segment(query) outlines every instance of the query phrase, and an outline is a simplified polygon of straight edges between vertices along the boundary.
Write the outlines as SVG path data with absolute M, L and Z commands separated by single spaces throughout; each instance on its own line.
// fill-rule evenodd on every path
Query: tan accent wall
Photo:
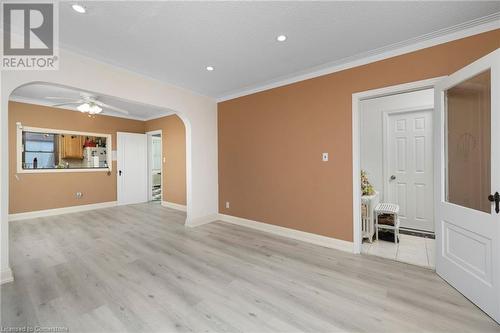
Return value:
M 219 194 L 219 211 L 222 213 L 349 241 L 353 240 L 352 213 L 352 93 L 447 75 L 500 47 L 500 29 L 354 68 L 223 102 L 218 104 Z M 321 161 L 321 152 L 329 152 L 330 162 Z M 225 208 L 225 201 L 230 201 L 230 209 Z
M 106 172 L 39 173 L 29 174 L 17 174 L 18 178 L 16 180 L 16 123 L 20 122 L 25 126 L 111 134 L 112 138 L 113 150 L 116 149 L 116 131 L 144 133 L 145 129 L 145 122 L 106 116 L 98 116 L 91 118 L 82 113 L 37 105 L 14 102 L 9 102 L 9 214 L 17 213 L 105 202 L 116 201 L 116 165 L 114 161 L 112 174 L 108 176 Z M 84 196 L 80 199 L 76 199 L 75 192 L 82 192 Z
M 162 148 L 165 161 L 162 165 L 163 182 L 162 186 L 163 194 L 163 200 L 177 204 L 186 205 L 186 135 L 184 123 L 177 115 L 172 115 L 152 120 L 146 122 L 145 127 L 146 131 L 162 130 Z

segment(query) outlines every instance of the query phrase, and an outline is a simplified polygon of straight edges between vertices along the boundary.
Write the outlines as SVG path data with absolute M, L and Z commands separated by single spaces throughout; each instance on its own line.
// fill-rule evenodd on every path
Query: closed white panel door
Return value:
M 500 206 L 500 96 L 500 49 L 451 75 L 436 85 L 436 115 L 437 141 L 436 168 L 437 172 L 436 209 L 436 272 L 499 323 L 500 321 Z
M 432 147 L 433 141 L 432 110 L 390 113 L 386 114 L 387 141 L 385 150 L 387 154 L 388 166 L 385 174 L 388 193 L 386 202 L 397 203 L 400 207 L 400 222 L 402 227 L 428 231 L 434 231 L 433 210 L 433 151 Z
M 151 145 L 152 145 L 151 150 L 152 166 L 152 170 L 161 172 L 162 166 L 162 137 L 152 136 L 151 139 L 152 140 Z
M 118 204 L 131 204 L 145 202 L 148 200 L 148 170 L 147 153 L 148 149 L 147 144 L 147 134 L 142 134 L 118 132 L 117 135 L 117 196 Z

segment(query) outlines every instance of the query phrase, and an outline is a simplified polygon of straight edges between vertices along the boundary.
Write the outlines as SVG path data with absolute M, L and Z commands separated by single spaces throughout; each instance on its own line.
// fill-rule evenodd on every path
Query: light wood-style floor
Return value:
M 140 204 L 10 223 L 11 257 L 15 281 L 1 287 L 1 326 L 48 326 L 69 327 L 71 332 L 127 331 L 132 332 L 423 332 L 500 332 L 498 325 L 430 270 L 371 256 L 356 255 L 312 245 L 220 222 L 213 223 L 192 229 L 183 227 L 184 214 L 155 204 Z

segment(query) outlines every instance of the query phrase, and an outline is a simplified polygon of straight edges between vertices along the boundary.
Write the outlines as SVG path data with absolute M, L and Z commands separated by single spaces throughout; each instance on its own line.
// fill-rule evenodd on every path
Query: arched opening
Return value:
M 19 219 L 54 213 L 61 209 L 77 211 L 83 208 L 106 207 L 117 203 L 119 177 L 117 165 L 117 132 L 142 134 L 154 130 L 162 130 L 163 152 L 164 160 L 161 166 L 165 203 L 170 203 L 188 212 L 190 192 L 190 128 L 188 118 L 173 110 L 115 97 L 97 92 L 43 82 L 32 82 L 20 86 L 12 91 L 8 102 L 9 147 L 8 151 L 9 169 L 9 219 Z M 76 141 L 80 135 L 85 142 L 77 157 L 62 153 L 63 147 L 57 130 L 74 134 Z M 52 135 L 45 134 L 49 142 L 31 141 L 30 151 L 26 150 L 26 132 L 18 128 L 36 128 L 38 132 L 49 132 L 56 131 Z M 78 112 L 78 106 L 95 103 L 103 109 L 100 113 Z M 99 155 L 99 151 L 109 158 L 109 169 L 106 158 L 94 161 L 99 168 L 93 169 L 89 167 L 94 154 Z M 109 135 L 109 146 L 100 138 Z M 37 170 L 33 170 L 33 160 L 35 160 Z M 101 133 L 101 136 L 88 134 Z
M 181 118 L 185 126 L 186 138 L 186 208 L 185 225 L 192 227 L 217 220 L 218 213 L 217 133 L 217 113 L 216 102 L 211 98 L 204 96 L 130 72 L 69 52 L 61 50 L 61 65 L 58 71 L 15 71 L 2 73 L 0 97 L 0 234 L 0 282 L 5 283 L 13 280 L 9 257 L 9 161 L 9 147 L 11 143 L 9 139 L 9 97 L 14 90 L 29 84 L 42 83 L 66 87 L 76 87 L 80 90 L 99 93 L 150 106 L 171 110 Z
M 150 174 L 150 184 L 149 188 L 150 200 L 155 201 L 161 201 L 162 205 L 173 208 L 182 210 L 186 210 L 187 199 L 186 186 L 186 128 L 181 118 L 175 114 L 162 117 L 146 121 L 145 126 L 146 133 L 148 133 L 148 160 L 150 160 L 148 170 Z

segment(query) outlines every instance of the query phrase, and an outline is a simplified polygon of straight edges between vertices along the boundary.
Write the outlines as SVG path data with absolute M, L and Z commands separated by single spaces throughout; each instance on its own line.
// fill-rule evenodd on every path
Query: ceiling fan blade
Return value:
M 47 96 L 48 97 L 44 97 L 44 99 L 55 100 L 78 100 L 75 98 L 63 97 Z
M 94 100 L 93 102 L 99 106 L 110 110 L 125 114 L 129 114 L 129 112 L 123 109 L 110 105 L 107 104 L 100 101 Z
M 71 102 L 63 103 L 52 105 L 54 107 L 61 107 L 63 106 L 78 105 L 82 103 L 79 101 L 74 101 L 76 102 Z

